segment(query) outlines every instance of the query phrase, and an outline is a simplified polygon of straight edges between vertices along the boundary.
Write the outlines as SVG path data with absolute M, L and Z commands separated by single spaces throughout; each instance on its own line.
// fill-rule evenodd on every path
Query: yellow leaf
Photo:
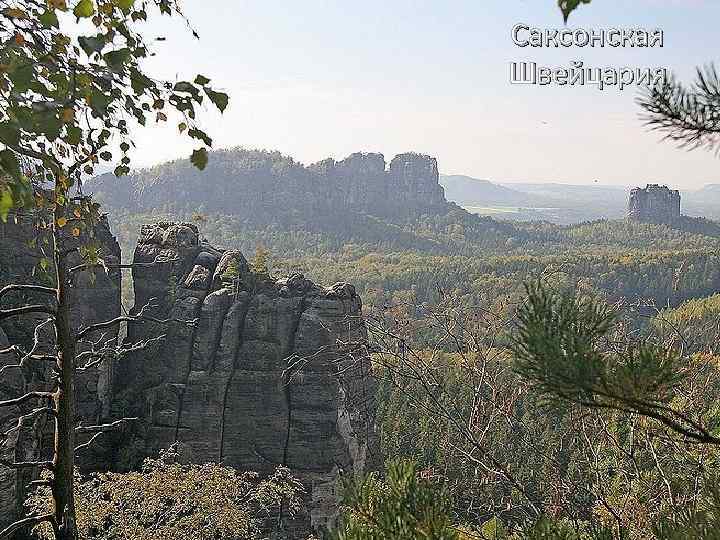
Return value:
M 56 9 L 65 10 L 67 9 L 67 5 L 66 0 L 48 0 L 48 2 L 49 6 Z
M 65 226 L 67 223 L 67 219 L 64 217 L 59 217 L 57 221 L 57 225 L 61 228 Z
M 18 33 L 16 33 L 14 37 L 14 40 L 17 45 L 22 45 L 25 43 L 25 39 L 23 35 Z
M 73 214 L 74 212 L 75 217 L 80 218 L 81 216 L 81 210 L 79 208 L 75 208 Z
M 80 229 L 76 227 L 72 229 L 72 234 L 74 237 L 78 237 L 80 234 Z

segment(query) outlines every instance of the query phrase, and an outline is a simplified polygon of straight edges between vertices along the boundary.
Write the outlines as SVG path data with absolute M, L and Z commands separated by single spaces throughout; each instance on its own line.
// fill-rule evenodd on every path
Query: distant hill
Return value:
M 447 199 L 457 203 L 472 212 L 504 219 L 523 221 L 548 221 L 561 224 L 569 224 L 598 219 L 616 219 L 625 217 L 629 188 L 610 186 L 582 185 L 571 185 L 547 182 L 543 183 L 510 183 L 492 182 L 463 175 L 442 175 L 439 182 L 444 186 Z
M 212 152 L 207 168 L 202 172 L 193 167 L 188 160 L 177 160 L 135 172 L 127 177 L 117 179 L 111 174 L 100 175 L 87 183 L 87 188 L 107 207 L 139 212 L 155 210 L 217 212 L 242 216 L 248 222 L 266 225 L 274 223 L 307 224 L 329 215 L 347 216 L 349 212 L 399 219 L 425 213 L 442 213 L 449 209 L 438 181 L 437 163 L 433 157 L 412 153 L 398 154 L 387 165 L 382 154 L 355 153 L 340 161 L 328 159 L 310 166 L 305 166 L 278 152 L 237 148 Z
M 210 221 L 222 226 L 232 237 L 261 238 L 264 244 L 301 246 L 301 250 L 330 251 L 352 243 L 377 246 L 387 250 L 417 249 L 423 251 L 460 253 L 530 241 L 537 233 L 521 230 L 516 224 L 473 214 L 447 200 L 440 184 L 436 160 L 432 157 L 413 153 L 400 154 L 387 163 L 381 154 L 355 153 L 340 161 L 329 159 L 307 166 L 277 152 L 239 149 L 213 151 L 205 171 L 198 171 L 186 160 L 177 160 L 138 171 L 119 179 L 108 173 L 92 179 L 85 186 L 108 211 L 115 231 L 138 218 Z
M 528 206 L 532 207 L 549 206 L 543 199 L 533 195 L 488 181 L 463 175 L 441 175 L 439 180 L 445 191 L 445 195 L 448 200 L 462 205 L 479 206 L 497 205 L 504 206 Z

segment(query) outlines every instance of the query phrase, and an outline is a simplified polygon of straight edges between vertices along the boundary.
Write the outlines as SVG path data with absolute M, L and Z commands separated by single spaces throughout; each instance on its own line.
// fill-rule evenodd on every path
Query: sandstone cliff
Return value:
M 352 286 L 342 283 L 323 289 L 298 274 L 278 280 L 249 271 L 245 258 L 239 251 L 220 251 L 200 242 L 194 225 L 165 223 L 143 227 L 134 257 L 135 263 L 169 262 L 133 269 L 137 310 L 159 298 L 152 312 L 155 317 L 174 320 L 165 330 L 145 324 L 129 328 L 129 340 L 143 339 L 164 330 L 166 337 L 161 344 L 124 362 L 116 378 L 117 414 L 136 414 L 144 419 L 139 436 L 131 445 L 144 456 L 178 441 L 187 459 L 198 462 L 216 461 L 242 470 L 270 473 L 278 465 L 288 466 L 306 485 L 311 524 L 318 530 L 333 520 L 337 512 L 337 482 L 339 474 L 365 471 L 376 459 L 372 384 L 368 376 L 369 358 L 353 344 L 364 338 L 365 329 L 361 317 L 361 302 Z
M 321 530 L 336 518 L 340 476 L 373 468 L 378 459 L 369 357 L 356 343 L 365 338 L 360 299 L 351 285 L 340 283 L 326 289 L 296 274 L 280 279 L 251 271 L 241 252 L 220 250 L 200 241 L 195 225 L 163 223 L 143 227 L 133 259 L 142 265 L 133 270 L 136 309 L 161 319 L 168 319 L 168 324 L 143 323 L 127 327 L 127 343 L 161 336 L 147 349 L 105 362 L 97 372 L 89 371 L 78 378 L 78 409 L 82 422 L 92 424 L 135 415 L 141 420 L 119 434 L 108 434 L 78 457 L 83 470 L 122 469 L 138 465 L 141 459 L 178 441 L 183 457 L 199 463 L 213 461 L 264 475 L 285 464 L 304 483 L 309 514 L 287 522 L 292 537 L 305 538 L 310 529 Z M 97 274 L 94 280 L 81 275 L 75 283 L 78 299 L 73 321 L 76 328 L 118 316 L 120 309 L 120 282 L 118 273 Z M 22 225 L 0 226 L 2 284 L 15 280 L 30 282 L 39 279 L 31 274 L 40 256 L 37 246 L 27 245 L 33 229 Z M 51 446 L 46 426 L 34 425 L 7 440 L 0 448 L 1 457 L 20 460 L 47 456 Z M 21 512 L 27 484 L 34 476 L 0 467 L 0 525 L 9 523 Z M 0 380 L 0 400 L 47 386 L 48 368 L 38 366 Z M 35 321 L 28 319 L 0 327 L 0 349 L 10 341 L 28 344 Z M 98 232 L 107 258 L 120 260 L 119 248 L 105 225 Z M 0 430 L 9 429 L 20 410 L 0 410 Z M 3 355 L 0 366 L 15 360 Z M 50 347 L 50 335 L 43 340 Z
M 137 172 L 119 181 L 111 175 L 103 175 L 91 180 L 89 187 L 106 207 L 142 212 L 158 209 L 180 214 L 199 209 L 203 212 L 239 215 L 244 222 L 255 226 L 299 224 L 318 227 L 336 225 L 338 216 L 347 219 L 349 214 L 357 213 L 401 219 L 425 213 L 446 212 L 449 207 L 440 184 L 436 160 L 429 156 L 412 153 L 399 154 L 387 164 L 382 154 L 356 153 L 340 161 L 328 159 L 307 167 L 277 152 L 236 149 L 214 151 L 207 168 L 202 175 L 184 159 Z
M 327 187 L 328 198 L 333 201 L 334 206 L 351 209 L 374 215 L 401 217 L 410 214 L 443 210 L 447 205 L 443 189 L 439 184 L 439 177 L 436 159 L 429 156 L 411 153 L 396 155 L 387 168 L 383 154 L 367 153 L 356 153 L 338 162 L 328 159 L 311 166 L 310 170 L 316 173 Z
M 681 216 L 681 197 L 678 190 L 671 190 L 666 186 L 662 186 L 655 184 L 649 184 L 644 188 L 636 188 L 631 191 L 628 204 L 628 218 L 633 220 L 646 222 L 671 224 L 677 222 Z

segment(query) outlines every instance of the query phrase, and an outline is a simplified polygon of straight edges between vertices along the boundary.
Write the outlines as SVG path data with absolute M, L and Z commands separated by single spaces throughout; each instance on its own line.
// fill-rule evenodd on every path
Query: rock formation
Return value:
M 447 210 L 448 206 L 439 179 L 436 160 L 429 156 L 412 153 L 401 154 L 392 159 L 388 167 L 382 154 L 372 153 L 355 153 L 340 161 L 328 159 L 307 167 L 277 152 L 270 152 L 237 149 L 214 151 L 205 173 L 201 174 L 185 161 L 175 161 L 136 173 L 119 182 L 113 175 L 103 175 L 92 180 L 89 186 L 107 207 L 122 208 L 135 212 L 144 212 L 156 209 L 166 209 L 181 213 L 203 208 L 203 212 L 215 212 L 242 216 L 244 222 L 257 226 L 276 224 L 315 224 L 347 218 L 349 214 L 360 213 L 383 217 L 403 218 L 419 214 Z
M 126 469 L 178 441 L 183 458 L 201 463 L 213 461 L 267 475 L 280 465 L 285 465 L 305 484 L 308 515 L 284 520 L 289 528 L 288 537 L 305 538 L 311 529 L 320 530 L 332 523 L 337 513 L 339 476 L 374 468 L 378 459 L 369 357 L 358 344 L 365 339 L 360 300 L 352 286 L 341 282 L 329 288 L 319 287 L 299 274 L 279 279 L 251 271 L 239 250 L 220 250 L 200 241 L 196 226 L 187 224 L 165 223 L 143 226 L 133 260 L 146 265 L 134 268 L 135 313 L 143 313 L 168 322 L 135 324 L 127 328 L 127 343 L 150 339 L 150 347 L 102 365 L 100 371 L 78 377 L 78 410 L 83 423 L 98 423 L 133 415 L 141 419 L 121 434 L 108 434 L 79 457 L 83 470 Z M 77 294 L 82 296 L 73 318 L 77 328 L 119 315 L 120 307 L 119 275 L 98 275 L 93 285 L 87 275 L 77 280 Z M 0 227 L 3 284 L 20 275 L 32 282 L 31 271 L 39 256 L 36 248 L 26 245 L 32 230 L 18 226 Z M 20 513 L 30 475 L 0 467 L 0 526 L 9 523 Z M 50 441 L 41 426 L 32 426 L 0 447 L 2 457 L 21 460 L 47 455 Z M 38 368 L 0 380 L 0 400 L 47 386 L 47 372 Z M 25 320 L 14 326 L 5 323 L 0 330 L 0 349 L 9 341 L 27 343 L 32 321 Z M 119 249 L 105 226 L 99 234 L 108 257 L 119 259 Z M 7 429 L 19 411 L 0 410 L 0 429 Z M 0 364 L 13 360 L 5 355 Z
M 657 184 L 648 184 L 644 189 L 639 187 L 632 190 L 630 194 L 628 208 L 628 218 L 636 221 L 656 223 L 673 223 L 680 219 L 681 198 L 678 190 L 671 190 L 666 186 L 661 186 Z
M 404 215 L 435 210 L 447 206 L 443 189 L 439 184 L 439 177 L 436 159 L 429 156 L 411 153 L 397 155 L 386 169 L 384 155 L 375 153 L 356 153 L 338 162 L 331 159 L 322 161 L 310 167 L 312 171 L 316 172 L 327 186 L 329 195 L 337 206 L 376 215 Z
M 134 256 L 135 263 L 162 263 L 133 269 L 137 310 L 160 299 L 150 311 L 157 318 L 174 320 L 164 331 L 167 337 L 154 348 L 124 362 L 115 381 L 118 415 L 137 415 L 144 419 L 140 439 L 133 444 L 142 455 L 156 454 L 159 449 L 178 441 L 186 458 L 196 462 L 216 461 L 236 468 L 268 474 L 281 464 L 288 467 L 306 484 L 311 523 L 316 530 L 332 522 L 337 511 L 336 483 L 341 472 L 361 472 L 370 467 L 376 457 L 372 403 L 373 389 L 368 377 L 369 359 L 355 344 L 365 338 L 360 299 L 351 285 L 341 283 L 322 289 L 298 273 L 279 280 L 251 272 L 243 255 L 237 251 L 221 251 L 199 241 L 195 225 L 163 223 L 143 227 Z M 156 335 L 162 329 L 144 324 L 130 327 L 127 338 L 132 341 Z M 299 531 L 310 532 L 301 522 Z

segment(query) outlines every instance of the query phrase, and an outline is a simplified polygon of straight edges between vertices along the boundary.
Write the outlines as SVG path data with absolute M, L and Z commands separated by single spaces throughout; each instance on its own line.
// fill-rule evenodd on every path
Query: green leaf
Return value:
M 180 81 L 174 85 L 174 91 L 179 92 L 183 92 L 193 94 L 197 93 L 197 89 L 190 83 L 185 81 Z
M 90 101 L 90 105 L 94 112 L 101 116 L 105 116 L 108 107 L 112 99 L 106 95 L 101 89 L 93 88 L 91 92 L 89 97 Z
M 10 146 L 15 146 L 19 143 L 20 139 L 20 132 L 17 126 L 8 122 L 2 122 L 0 125 L 0 141 Z
M 111 69 L 116 71 L 121 70 L 126 62 L 131 58 L 132 54 L 129 48 L 123 48 L 118 50 L 107 53 L 103 56 L 107 64 Z
M 192 154 L 190 159 L 192 164 L 199 170 L 204 170 L 208 162 L 208 156 L 206 148 L 202 148 L 194 151 Z
M 9 211 L 13 208 L 14 204 L 13 198 L 11 193 L 9 189 L 4 189 L 0 194 L 0 219 L 2 222 L 6 222 Z
M 24 64 L 14 67 L 8 72 L 8 76 L 13 83 L 15 88 L 13 90 L 16 92 L 23 92 L 29 89 L 30 85 L 33 81 L 34 77 L 34 73 L 32 64 Z
M 212 146 L 212 140 L 205 132 L 197 128 L 193 128 L 188 131 L 188 135 L 192 138 L 200 140 L 204 142 L 208 146 Z
M 94 53 L 99 53 L 104 47 L 106 43 L 102 36 L 98 35 L 99 36 L 82 36 L 78 37 L 78 43 L 88 56 L 90 56 Z
M 208 97 L 212 102 L 220 111 L 220 112 L 224 112 L 227 107 L 229 102 L 229 98 L 228 94 L 220 92 L 216 92 L 208 88 L 203 88 Z
M 122 11 L 126 13 L 130 11 L 134 5 L 135 1 L 136 0 L 116 0 L 117 5 Z
M 95 12 L 95 8 L 92 0 L 80 0 L 73 10 L 74 15 L 78 18 L 89 18 L 93 16 Z
M 15 179 L 20 180 L 22 176 L 20 165 L 15 155 L 12 151 L 8 150 L 0 151 L 0 166 L 4 171 Z
M 194 82 L 198 85 L 203 86 L 207 85 L 210 81 L 211 80 L 202 75 L 197 75 Z
M 65 142 L 69 144 L 74 146 L 79 144 L 82 140 L 82 131 L 80 127 L 74 126 L 69 126 L 65 129 L 67 129 L 67 134 L 65 138 Z
M 579 5 L 584 4 L 589 4 L 592 0 L 558 0 L 558 4 L 563 14 L 564 20 L 566 24 L 570 15 Z
M 49 110 L 45 111 L 40 111 L 34 115 L 34 131 L 44 134 L 52 141 L 58 138 L 63 125 L 62 121 L 53 110 Z
M 45 28 L 52 28 L 50 27 L 59 28 L 59 22 L 56 14 L 54 9 L 47 9 L 44 13 L 39 16 L 39 20 Z

